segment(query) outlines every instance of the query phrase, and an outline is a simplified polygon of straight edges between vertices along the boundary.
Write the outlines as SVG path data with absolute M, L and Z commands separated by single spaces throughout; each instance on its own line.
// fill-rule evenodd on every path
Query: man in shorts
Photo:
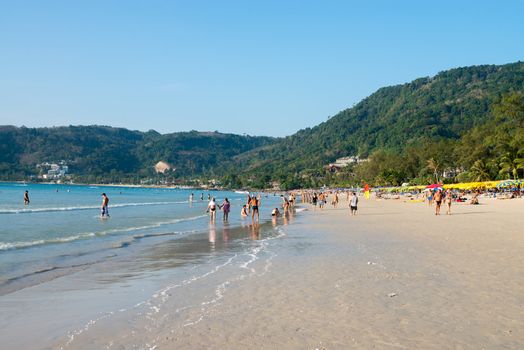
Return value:
M 252 210 L 251 213 L 253 222 L 255 218 L 255 213 L 258 221 L 259 219 L 259 203 L 260 203 L 259 199 L 255 196 L 253 196 L 252 198 L 251 196 L 250 205 Z
M 109 217 L 108 207 L 109 199 L 105 193 L 102 193 L 102 199 L 101 212 L 101 216 L 102 218 L 107 217 Z
M 358 203 L 358 198 L 355 192 L 353 192 L 351 197 L 350 200 L 350 211 L 352 216 L 355 216 L 356 214 Z
M 433 199 L 436 205 L 435 208 L 435 215 L 440 215 L 440 212 L 442 200 L 443 199 L 442 190 L 440 189 L 438 189 L 435 194 L 434 193 Z

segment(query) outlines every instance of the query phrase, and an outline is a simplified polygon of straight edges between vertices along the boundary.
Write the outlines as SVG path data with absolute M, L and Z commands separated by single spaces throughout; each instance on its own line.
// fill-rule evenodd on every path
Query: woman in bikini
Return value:
M 216 217 L 216 204 L 214 196 L 210 201 L 207 208 L 207 212 L 211 213 L 210 214 L 210 219 L 211 221 L 215 221 Z

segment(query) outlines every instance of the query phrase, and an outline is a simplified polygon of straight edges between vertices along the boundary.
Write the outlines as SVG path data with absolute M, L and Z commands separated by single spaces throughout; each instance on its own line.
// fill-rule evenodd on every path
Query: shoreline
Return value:
M 520 348 L 524 347 L 523 282 L 524 216 L 514 217 L 524 210 L 524 200 L 512 201 L 487 200 L 482 206 L 454 205 L 452 215 L 435 216 L 426 204 L 397 201 L 362 201 L 356 216 L 350 217 L 344 201 L 335 209 L 328 205 L 325 210 L 310 210 L 301 222 L 289 227 L 287 244 L 277 251 L 270 272 L 253 281 L 230 289 L 215 314 L 197 325 L 175 332 L 159 329 L 159 348 L 219 348 L 232 343 L 238 348 L 321 349 L 357 348 L 362 349 L 441 349 Z
M 337 209 L 328 204 L 323 210 L 299 203 L 306 210 L 287 226 L 281 217 L 278 225 L 260 223 L 276 230 L 268 240 L 235 240 L 224 234 L 222 225 L 209 226 L 208 237 L 199 243 L 215 255 L 220 246 L 225 254 L 210 265 L 211 260 L 198 267 L 174 268 L 152 285 L 148 282 L 143 286 L 152 296 L 146 304 L 106 318 L 103 314 L 84 330 L 76 326 L 70 342 L 61 336 L 48 345 L 54 349 L 132 348 L 137 347 L 163 349 L 224 348 L 332 349 L 347 348 L 369 349 L 414 348 L 435 349 L 522 348 L 524 344 L 524 317 L 520 311 L 524 306 L 524 274 L 523 199 L 507 200 L 483 199 L 481 205 L 453 204 L 452 215 L 434 216 L 432 207 L 417 201 L 361 199 L 356 217 L 350 217 L 346 200 L 342 197 Z M 173 262 L 182 257 L 185 244 L 175 239 L 150 251 L 145 260 L 153 264 Z M 72 300 L 83 300 L 86 305 L 95 305 L 97 298 L 90 291 L 72 293 L 60 289 L 53 292 Z M 107 305 L 109 295 L 130 292 L 129 286 L 124 279 L 111 287 L 112 293 L 98 296 Z M 109 273 L 101 269 L 97 274 L 82 271 L 72 279 Z M 253 233 L 250 225 L 238 229 L 244 239 Z M 231 248 L 237 244 L 244 249 L 236 252 Z M 132 277 L 137 286 L 144 282 Z

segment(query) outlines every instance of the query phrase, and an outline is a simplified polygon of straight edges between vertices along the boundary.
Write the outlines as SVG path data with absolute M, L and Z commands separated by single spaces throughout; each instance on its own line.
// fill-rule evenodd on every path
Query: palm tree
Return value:
M 482 160 L 478 159 L 480 160 L 475 161 L 471 167 L 470 169 L 470 173 L 472 177 L 471 181 L 485 181 L 490 180 L 490 174 L 488 165 Z
M 518 151 L 516 155 L 512 155 L 512 154 L 508 152 L 501 158 L 499 163 L 500 169 L 499 174 L 503 176 L 506 175 L 510 178 L 519 179 L 519 170 L 524 170 L 524 159 L 522 156 L 524 153 L 524 149 Z

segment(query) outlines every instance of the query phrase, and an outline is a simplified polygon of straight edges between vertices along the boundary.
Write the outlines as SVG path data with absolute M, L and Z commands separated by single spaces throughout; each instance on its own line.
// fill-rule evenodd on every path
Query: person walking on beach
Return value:
M 431 190 L 427 190 L 426 193 L 426 198 L 428 202 L 428 206 L 432 206 L 433 196 L 432 192 Z
M 26 190 L 24 194 L 24 205 L 29 205 L 30 202 L 29 195 L 28 191 Z
M 324 205 L 326 202 L 326 196 L 324 192 L 323 192 L 321 193 L 320 194 L 318 199 L 319 201 L 319 208 L 322 209 L 323 209 Z
M 213 197 L 208 204 L 206 212 L 209 212 L 210 214 L 210 219 L 211 221 L 215 221 L 216 217 L 216 206 L 215 198 Z
M 434 193 L 433 199 L 436 205 L 435 208 L 435 215 L 440 215 L 440 211 L 442 202 L 442 190 L 438 189 L 435 194 Z
M 222 204 L 221 208 L 223 211 L 223 220 L 226 221 L 228 220 L 228 215 L 230 211 L 230 203 L 228 199 L 229 198 L 225 198 L 224 202 Z
M 332 202 L 333 207 L 334 207 L 335 209 L 338 204 L 339 200 L 338 196 L 338 192 L 337 190 L 334 194 L 334 196 Z
M 109 199 L 106 194 L 107 193 L 102 193 L 102 197 L 101 212 L 101 218 L 108 217 L 109 217 L 108 207 Z
M 358 202 L 358 198 L 355 192 L 353 192 L 351 197 L 350 200 L 350 212 L 352 216 L 355 216 L 357 211 Z
M 450 190 L 448 189 L 446 193 L 445 200 L 446 206 L 447 204 L 446 213 L 447 215 L 451 215 L 451 210 L 452 198 L 452 194 Z

